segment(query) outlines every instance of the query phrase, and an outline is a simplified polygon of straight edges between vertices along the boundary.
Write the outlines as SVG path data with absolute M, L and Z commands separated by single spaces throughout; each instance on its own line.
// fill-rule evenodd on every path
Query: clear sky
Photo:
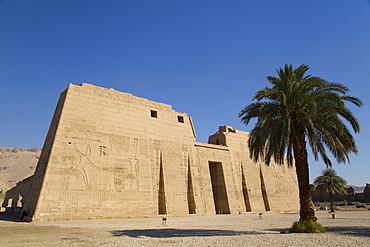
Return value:
M 277 76 L 275 69 L 290 63 L 295 67 L 304 64 L 310 65 L 309 73 L 333 82 L 340 82 L 350 88 L 350 94 L 364 100 L 365 106 L 360 109 L 351 107 L 362 126 L 361 134 L 355 136 L 359 150 L 358 156 L 351 156 L 351 164 L 334 164 L 338 174 L 354 185 L 363 185 L 370 182 L 370 95 L 370 2 L 365 0 L 293 0 L 229 1 L 207 0 L 134 0 L 0 0 L 0 146 L 29 148 L 42 147 L 59 95 L 70 83 L 79 84 L 85 82 L 130 93 L 156 101 L 171 104 L 176 111 L 185 112 L 193 118 L 198 142 L 207 142 L 208 136 L 216 132 L 219 125 L 230 125 L 240 130 L 250 131 L 254 125 L 244 126 L 236 115 L 246 105 L 250 104 L 254 93 L 259 89 L 270 85 L 265 77 L 269 75 Z M 311 182 L 325 167 L 322 162 L 315 162 L 310 159 Z

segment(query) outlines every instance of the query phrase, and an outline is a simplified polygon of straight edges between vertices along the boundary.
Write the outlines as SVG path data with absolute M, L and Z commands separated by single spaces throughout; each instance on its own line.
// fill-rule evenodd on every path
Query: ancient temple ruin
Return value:
M 170 105 L 156 102 L 127 93 L 83 83 L 79 85 L 71 84 L 61 95 L 51 123 L 23 210 L 35 221 L 141 217 L 154 217 L 160 215 L 176 216 L 230 214 L 271 211 L 280 212 L 297 212 L 299 208 L 297 181 L 294 168 L 272 164 L 268 166 L 253 162 L 249 157 L 247 145 L 248 133 L 237 130 L 229 126 L 221 126 L 217 132 L 210 136 L 208 144 L 196 142 L 196 133 L 191 119 L 187 114 L 174 111 Z

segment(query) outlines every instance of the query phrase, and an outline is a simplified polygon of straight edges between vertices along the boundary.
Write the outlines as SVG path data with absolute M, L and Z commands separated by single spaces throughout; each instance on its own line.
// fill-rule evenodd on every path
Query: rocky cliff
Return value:
M 0 147 L 0 190 L 6 191 L 16 185 L 16 183 L 32 175 L 33 175 L 35 169 L 41 152 L 41 148 L 28 149 L 20 148 L 16 148 Z

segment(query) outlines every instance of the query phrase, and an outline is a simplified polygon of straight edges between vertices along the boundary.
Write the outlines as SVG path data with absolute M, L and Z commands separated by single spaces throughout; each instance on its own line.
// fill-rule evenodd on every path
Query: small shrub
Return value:
M 320 224 L 315 221 L 311 220 L 303 220 L 305 221 L 295 222 L 289 232 L 292 233 L 325 233 L 326 231 L 324 227 Z

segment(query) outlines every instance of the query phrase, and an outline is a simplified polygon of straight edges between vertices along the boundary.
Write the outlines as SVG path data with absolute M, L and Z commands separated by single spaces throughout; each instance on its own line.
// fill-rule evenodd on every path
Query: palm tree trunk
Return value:
M 310 192 L 309 175 L 308 156 L 306 147 L 306 143 L 303 128 L 301 128 L 301 133 L 298 138 L 298 140 L 294 138 L 293 146 L 295 161 L 296 171 L 298 182 L 299 189 L 300 209 L 300 221 L 311 220 L 316 221 L 315 213 Z
M 329 196 L 330 202 L 331 212 L 334 212 L 333 198 L 333 194 L 330 190 L 329 192 Z

